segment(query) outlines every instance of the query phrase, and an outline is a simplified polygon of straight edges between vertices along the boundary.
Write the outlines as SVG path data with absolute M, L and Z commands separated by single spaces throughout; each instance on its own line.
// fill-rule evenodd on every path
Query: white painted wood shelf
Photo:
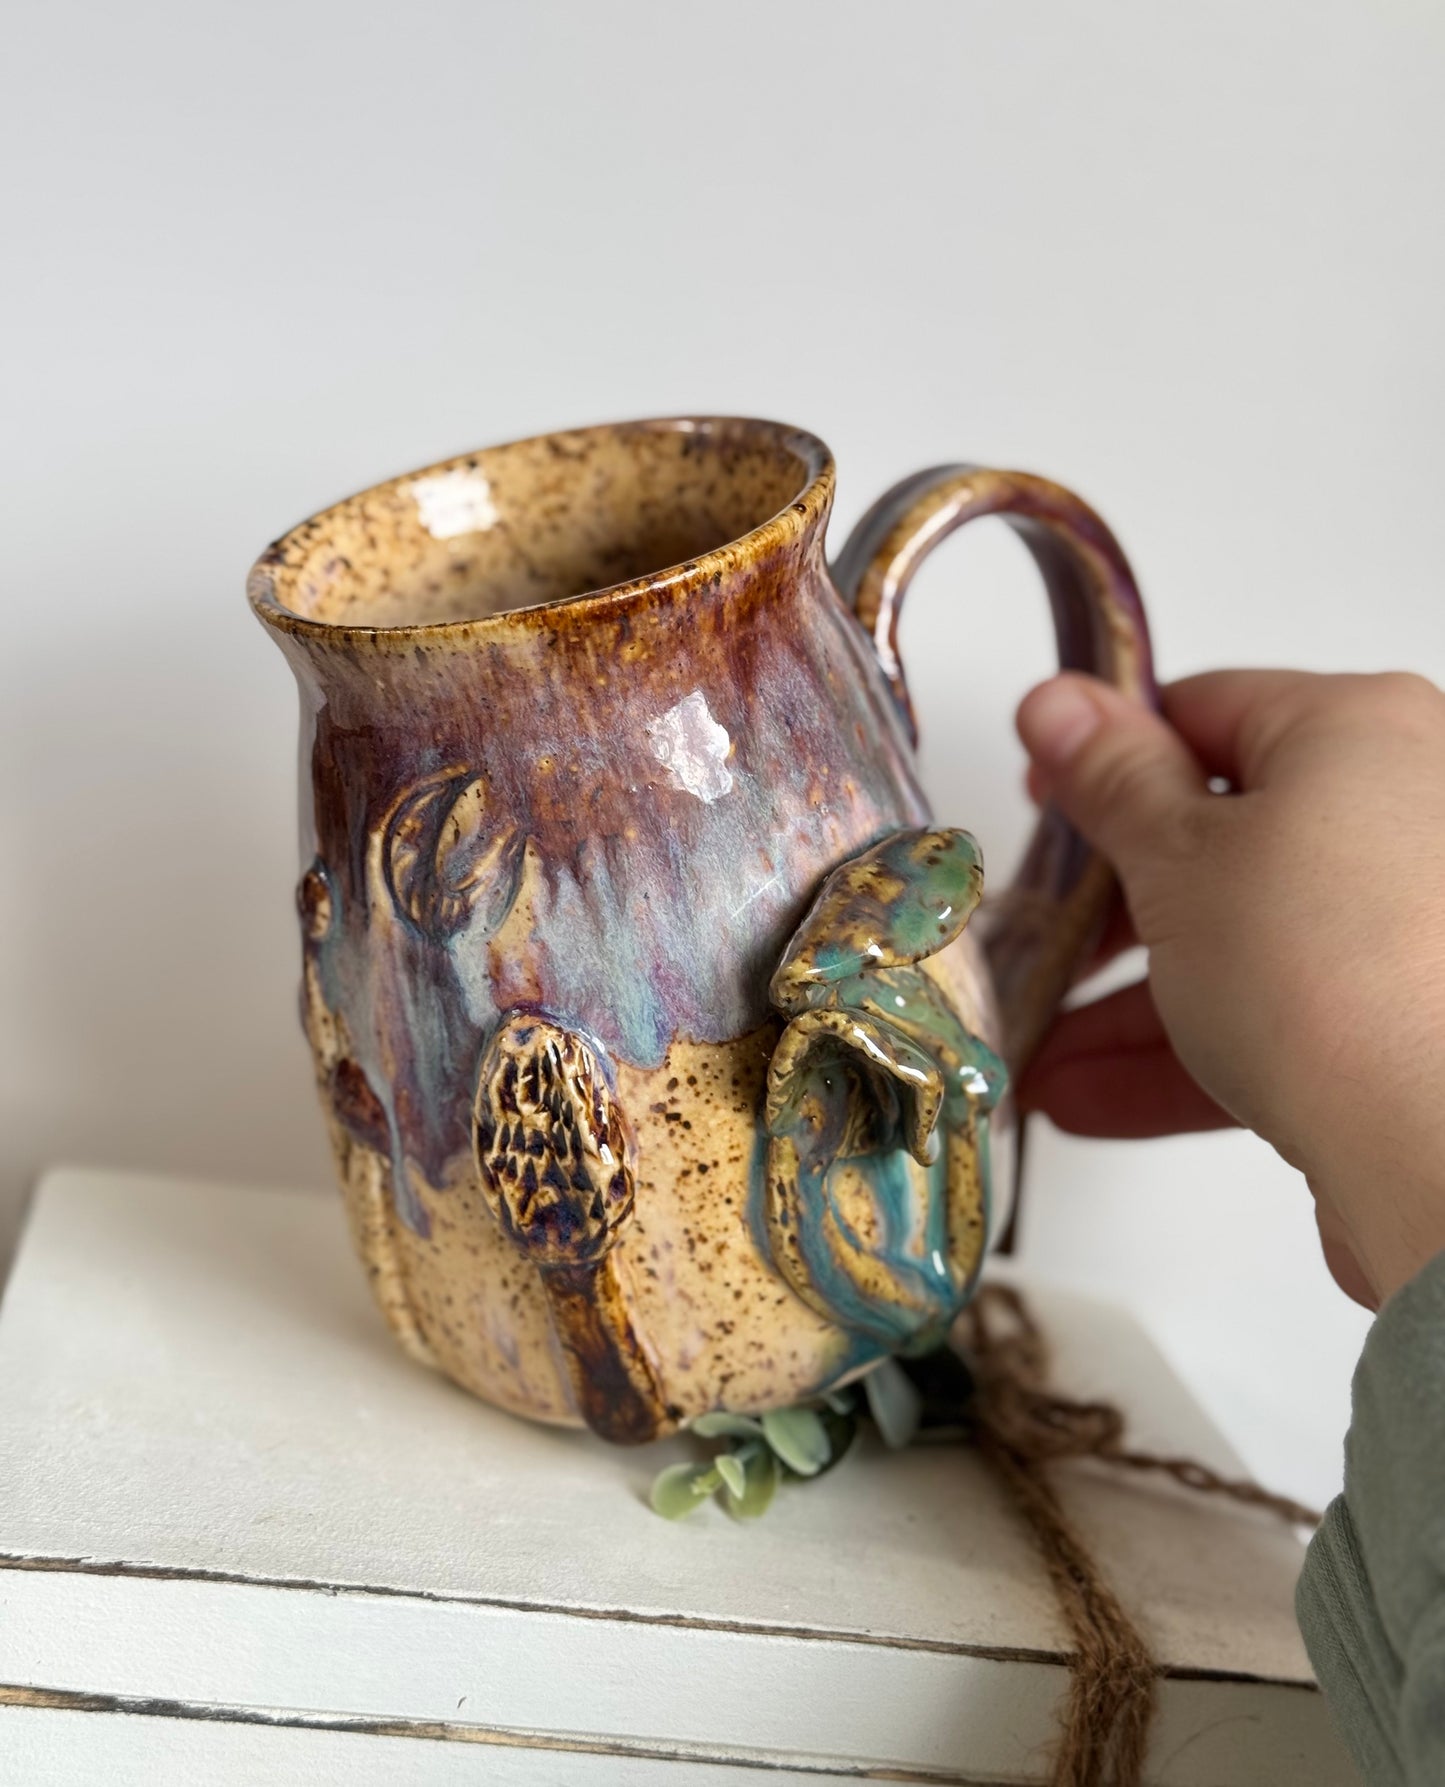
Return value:
M 951 1446 L 890 1456 L 866 1445 L 819 1484 L 785 1488 L 764 1521 L 744 1527 L 711 1506 L 676 1526 L 650 1514 L 646 1485 L 686 1441 L 630 1453 L 504 1417 L 404 1359 L 382 1329 L 332 1199 L 69 1169 L 41 1186 L 0 1320 L 0 1780 L 38 1787 L 379 1783 L 697 1787 L 871 1777 L 1016 1784 L 1043 1782 L 1066 1672 L 1066 1639 L 1031 1541 L 976 1458 Z M 1340 1787 L 1354 1780 L 1311 1681 L 1291 1612 L 1300 1545 L 1265 1516 L 1081 1465 L 1060 1474 L 1068 1505 L 1165 1667 L 1149 1779 L 1159 1787 Z M 1238 1464 L 1138 1328 L 1119 1312 L 1033 1285 L 1069 1387 L 1122 1400 L 1140 1444 L 1187 1451 L 1228 1469 Z

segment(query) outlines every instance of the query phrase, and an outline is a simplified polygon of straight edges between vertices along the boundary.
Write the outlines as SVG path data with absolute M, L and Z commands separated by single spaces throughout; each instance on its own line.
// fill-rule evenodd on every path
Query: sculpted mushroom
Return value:
M 489 1206 L 506 1236 L 539 1271 L 580 1412 L 595 1432 L 616 1443 L 638 1443 L 655 1437 L 668 1416 L 651 1363 L 633 1327 L 611 1249 L 632 1211 L 634 1191 L 628 1136 L 595 1054 L 584 1039 L 541 1016 L 516 1011 L 505 1018 L 484 1053 L 473 1115 L 476 1159 Z

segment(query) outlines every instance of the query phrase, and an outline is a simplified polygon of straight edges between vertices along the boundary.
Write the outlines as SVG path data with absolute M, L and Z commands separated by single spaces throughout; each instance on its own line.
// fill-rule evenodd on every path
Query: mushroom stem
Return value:
M 629 1317 L 615 1259 L 609 1253 L 593 1263 L 577 1266 L 549 1266 L 540 1271 L 554 1328 L 565 1358 L 578 1408 L 588 1426 L 603 1439 L 615 1444 L 639 1444 L 652 1440 L 675 1424 L 669 1417 L 653 1367 L 644 1352 Z

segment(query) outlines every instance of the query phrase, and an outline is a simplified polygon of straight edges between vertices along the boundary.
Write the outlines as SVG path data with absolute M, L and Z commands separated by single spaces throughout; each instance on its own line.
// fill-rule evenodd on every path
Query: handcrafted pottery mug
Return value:
M 917 564 L 944 535 L 978 515 L 1004 515 L 1032 549 L 1052 600 L 1061 661 L 1152 700 L 1147 634 L 1130 569 L 1104 523 L 1065 489 L 1026 474 L 951 466 L 903 482 L 865 516 L 830 569 L 823 553 L 835 468 L 815 436 L 768 422 L 697 418 L 598 427 L 491 448 L 382 485 L 331 508 L 272 545 L 251 573 L 249 598 L 297 674 L 303 713 L 303 1011 L 353 1231 L 383 1312 L 405 1348 L 502 1408 L 634 1443 L 715 1408 L 757 1412 L 820 1394 L 888 1353 L 937 1345 L 970 1293 L 1001 1201 L 990 1189 L 989 1128 L 1006 1129 L 1005 1071 L 1026 1059 L 1098 931 L 1110 874 L 1054 812 L 1044 813 L 1016 885 L 968 931 L 983 871 L 969 834 L 934 827 L 912 763 L 914 727 L 895 642 L 899 607 Z

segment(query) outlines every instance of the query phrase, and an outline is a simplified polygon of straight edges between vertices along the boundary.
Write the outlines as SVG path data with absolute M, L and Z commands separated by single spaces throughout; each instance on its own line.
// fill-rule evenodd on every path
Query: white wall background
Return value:
M 1168 676 L 1223 662 L 1414 668 L 1445 678 L 1438 516 L 1445 340 L 1445 16 L 1422 0 L 1261 0 L 1185 8 L 1142 0 L 646 3 L 96 3 L 12 0 L 3 83 L 4 396 L 0 999 L 1 1207 L 10 1225 L 37 1170 L 57 1159 L 181 1169 L 265 1183 L 328 1178 L 295 1012 L 293 694 L 282 661 L 242 605 L 242 575 L 258 548 L 305 512 L 377 478 L 470 446 L 588 420 L 699 409 L 782 416 L 823 433 L 843 469 L 836 537 L 886 481 L 954 456 L 1026 465 L 1071 482 L 1104 509 L 1136 559 Z M 1041 1266 L 1133 1304 L 1269 1481 L 1307 1496 L 1330 1493 L 1362 1322 L 1324 1277 L 1302 1184 L 1251 1137 L 1110 1146 L 1035 1136 L 1026 1253 Z M 993 524 L 943 553 L 916 593 L 905 634 L 939 811 L 978 830 L 999 869 L 1025 825 L 1010 707 L 1048 659 L 1043 605 L 1015 542 Z

